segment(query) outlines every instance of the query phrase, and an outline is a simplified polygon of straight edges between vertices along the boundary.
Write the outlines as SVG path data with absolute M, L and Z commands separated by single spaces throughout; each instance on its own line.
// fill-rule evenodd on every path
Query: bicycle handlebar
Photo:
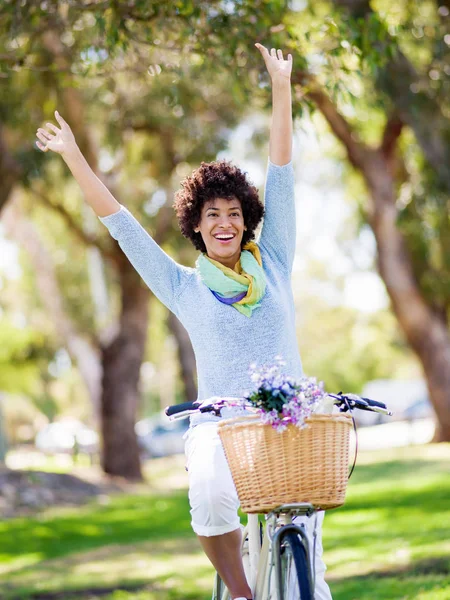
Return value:
M 330 394 L 328 395 L 336 399 L 335 405 L 339 406 L 342 412 L 345 412 L 354 408 L 355 408 L 372 412 L 376 412 L 392 416 L 392 413 L 387 408 L 385 404 L 371 399 L 358 396 L 355 394 L 343 394 L 341 391 L 338 395 Z
M 386 405 L 383 403 L 378 402 L 374 400 L 369 399 L 364 397 L 362 397 L 362 399 L 368 402 L 369 406 L 373 407 L 377 407 L 385 409 L 387 409 Z
M 335 400 L 334 404 L 343 412 L 356 409 L 379 413 L 392 416 L 392 412 L 388 410 L 385 404 L 377 401 L 361 397 L 354 394 L 344 394 L 341 392 L 338 394 L 327 394 Z M 217 398 L 212 400 L 210 404 L 203 406 L 201 401 L 187 402 L 170 406 L 165 409 L 165 414 L 172 420 L 183 418 L 187 417 L 198 412 L 203 413 L 210 412 L 214 412 L 219 415 L 220 409 L 226 406 L 226 399 Z
M 191 402 L 187 402 L 175 405 L 170 406 L 165 409 L 165 414 L 170 417 L 180 412 L 196 410 L 199 408 L 199 404 L 196 400 L 195 402 L 189 401 Z

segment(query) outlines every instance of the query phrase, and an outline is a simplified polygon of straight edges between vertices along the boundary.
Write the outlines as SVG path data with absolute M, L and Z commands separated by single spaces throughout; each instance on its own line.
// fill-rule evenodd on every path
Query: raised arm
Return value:
M 74 136 L 70 127 L 66 121 L 55 110 L 55 116 L 59 126 L 58 127 L 51 123 L 47 123 L 45 128 L 39 128 L 36 135 L 40 141 L 36 142 L 37 147 L 44 152 L 51 150 L 61 155 L 78 183 L 84 195 L 87 202 L 93 209 L 97 216 L 104 217 L 119 211 L 120 205 L 110 192 L 95 174 L 89 165 L 78 147 Z
M 40 127 L 36 133 L 39 140 L 36 144 L 39 149 L 45 152 L 50 150 L 60 154 L 68 166 L 81 188 L 88 203 L 108 228 L 113 238 L 117 240 L 121 248 L 150 289 L 169 309 L 178 314 L 178 298 L 188 279 L 191 270 L 178 264 L 164 252 L 125 207 L 121 206 L 91 169 L 77 145 L 73 134 L 69 126 L 59 114 L 54 112 L 60 128 L 48 122 L 45 129 Z
M 294 258 L 296 241 L 296 227 L 294 185 L 294 174 L 291 160 L 292 156 L 292 125 L 291 84 L 290 79 L 292 68 L 292 56 L 288 54 L 288 60 L 284 60 L 282 51 L 273 49 L 269 52 L 262 44 L 256 44 L 263 57 L 272 81 L 273 112 L 270 133 L 269 158 L 265 189 L 265 212 L 264 223 L 259 243 L 283 272 L 290 275 Z
M 256 43 L 255 45 L 261 53 L 272 81 L 272 119 L 270 131 L 269 152 L 269 159 L 273 164 L 281 166 L 290 162 L 292 157 L 292 108 L 291 87 L 292 55 L 288 54 L 287 60 L 284 60 L 282 50 L 272 48 L 270 52 L 262 44 Z

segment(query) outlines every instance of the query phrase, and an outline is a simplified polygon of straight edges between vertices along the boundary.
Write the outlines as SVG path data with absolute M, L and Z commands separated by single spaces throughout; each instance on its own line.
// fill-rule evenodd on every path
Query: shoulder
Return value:
M 266 247 L 264 243 L 258 245 L 260 249 L 264 272 L 267 279 L 273 282 L 282 280 L 286 280 L 290 282 L 291 274 L 289 265 L 282 254 L 280 255 L 270 247 Z

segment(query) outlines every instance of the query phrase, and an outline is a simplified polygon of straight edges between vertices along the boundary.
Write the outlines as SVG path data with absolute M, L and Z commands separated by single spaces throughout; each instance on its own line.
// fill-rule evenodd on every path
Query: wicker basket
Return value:
M 307 419 L 308 426 L 303 430 L 291 425 L 281 433 L 262 423 L 257 415 L 239 417 L 219 422 L 218 430 L 241 504 L 242 510 L 247 513 L 267 513 L 282 504 L 308 502 L 321 509 L 328 509 L 340 506 L 344 503 L 348 476 L 349 440 L 352 420 L 348 414 L 316 414 Z

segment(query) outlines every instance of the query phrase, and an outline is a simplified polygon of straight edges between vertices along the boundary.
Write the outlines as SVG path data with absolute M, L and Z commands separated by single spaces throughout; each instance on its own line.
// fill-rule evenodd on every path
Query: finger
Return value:
M 38 130 L 36 134 L 36 135 L 40 141 L 44 143 L 45 146 L 51 139 L 51 138 L 46 137 L 42 131 L 43 130 Z
M 288 61 L 292 62 L 293 60 L 293 58 L 291 54 L 288 54 Z
M 272 57 L 276 58 L 276 52 L 275 48 L 272 48 L 270 52 L 270 53 Z
M 267 49 L 263 46 L 259 44 L 255 44 L 260 52 L 267 67 L 269 66 L 270 59 L 270 55 Z
M 55 111 L 55 117 L 62 129 L 64 127 L 69 127 L 67 123 L 64 119 L 59 113 L 58 111 Z
M 277 52 L 278 59 L 283 60 L 283 54 L 281 49 L 278 49 Z
M 48 151 L 48 148 L 40 143 L 41 142 L 36 141 L 36 145 L 41 151 L 46 152 Z
M 46 123 L 46 127 L 52 130 L 55 134 L 61 133 L 61 130 L 53 124 L 51 123 Z
M 255 45 L 261 53 L 261 54 L 265 55 L 269 55 L 269 53 L 266 47 L 258 43 L 255 43 Z
M 53 139 L 53 135 L 49 132 L 46 130 L 42 128 L 38 128 L 38 130 L 37 131 L 42 134 L 45 138 L 45 139 L 49 140 Z

